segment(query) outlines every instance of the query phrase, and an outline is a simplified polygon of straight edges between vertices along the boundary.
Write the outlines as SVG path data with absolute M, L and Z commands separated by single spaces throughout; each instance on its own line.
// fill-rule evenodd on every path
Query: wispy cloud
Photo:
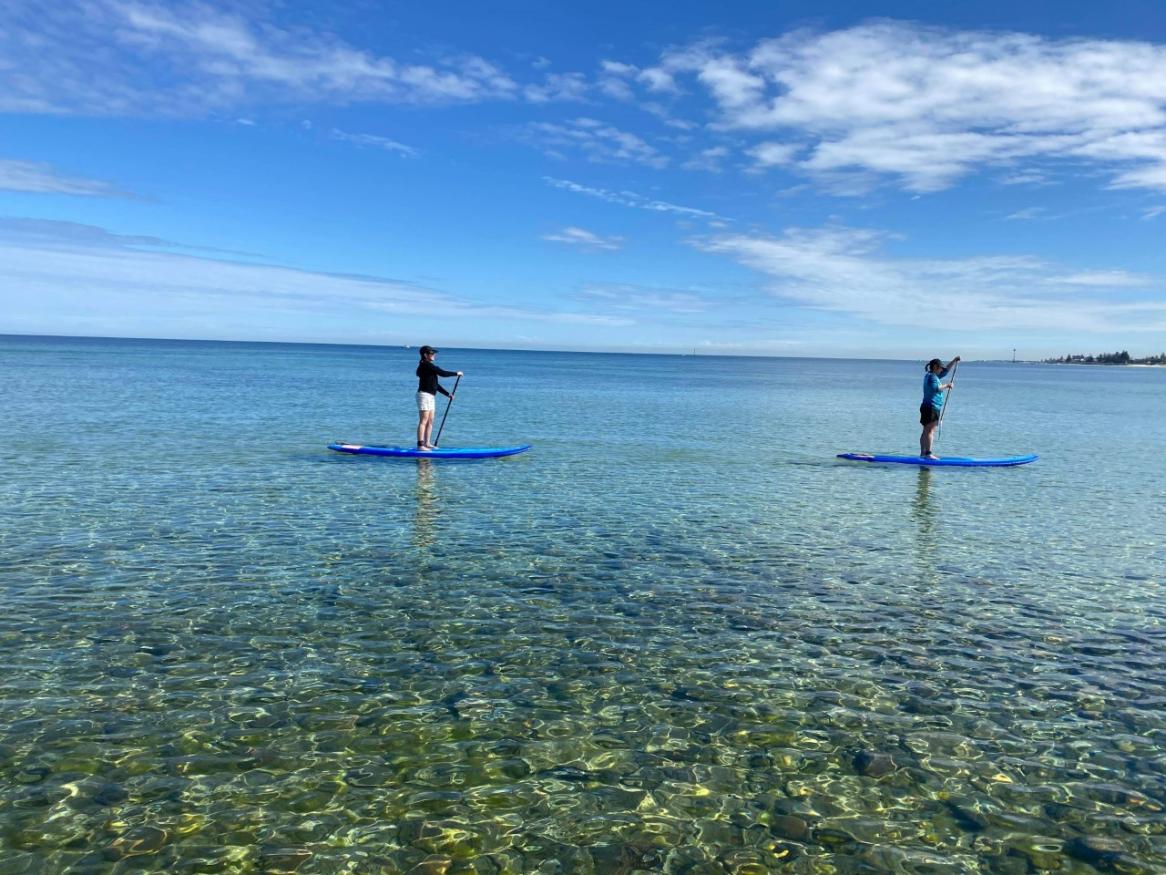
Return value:
M 782 237 L 725 235 L 694 241 L 694 245 L 707 252 L 725 254 L 769 277 L 771 293 L 798 305 L 850 314 L 872 323 L 932 330 L 940 323 L 966 330 L 1071 330 L 1085 333 L 1162 331 L 1166 326 L 1166 281 L 1117 271 L 1069 272 L 1035 258 L 990 256 L 957 260 L 896 259 L 880 253 L 886 234 L 868 230 L 836 229 L 790 229 Z
M 627 79 L 634 76 L 637 68 L 629 64 L 610 60 L 603 60 L 600 64 L 600 72 L 596 79 L 596 86 L 600 92 L 618 100 L 631 101 L 635 99 L 635 91 Z
M 602 250 L 613 251 L 622 248 L 623 238 L 619 236 L 611 236 L 605 237 L 579 227 L 570 226 L 562 229 L 560 231 L 543 235 L 541 239 L 562 243 L 589 250 Z
M 523 96 L 532 103 L 545 103 L 553 101 L 579 101 L 584 99 L 591 87 L 585 76 L 580 73 L 556 73 L 547 75 L 542 82 L 526 85 L 523 89 Z
M 1009 172 L 1000 178 L 1000 182 L 1006 185 L 1029 186 L 1047 186 L 1054 183 L 1045 173 L 1038 169 L 1027 169 L 1018 171 Z
M 659 94 L 678 94 L 679 90 L 671 73 L 662 67 L 643 69 L 635 65 L 605 58 L 600 65 L 601 73 L 598 80 L 600 88 L 612 96 L 623 99 L 632 99 L 634 95 L 633 83 L 642 87 L 648 91 Z
M 763 142 L 748 150 L 748 154 L 754 159 L 758 168 L 766 168 L 793 163 L 795 158 L 801 147 L 797 144 L 778 142 Z
M 335 139 L 361 146 L 368 146 L 399 154 L 405 157 L 415 157 L 420 153 L 416 149 L 386 137 L 364 133 L 351 133 L 333 128 L 330 135 Z
M 173 252 L 174 243 L 152 237 L 118 234 L 95 226 L 39 220 L 0 219 L 0 306 L 10 318 L 28 320 L 31 314 L 50 314 L 43 318 L 66 319 L 71 330 L 128 331 L 147 324 L 152 331 L 170 330 L 169 336 L 188 336 L 183 320 L 195 319 L 198 326 L 216 325 L 244 337 L 266 336 L 275 320 L 291 319 L 296 325 L 369 323 L 369 314 L 382 314 L 385 327 L 400 326 L 400 319 L 466 319 L 617 327 L 632 324 L 632 319 L 600 313 L 494 305 L 403 280 L 308 271 L 286 266 L 250 263 Z
M 132 248 L 178 248 L 178 244 L 165 239 L 147 235 L 128 235 L 116 233 L 100 227 L 74 222 L 40 219 L 0 217 L 0 243 L 11 246 L 17 245 L 35 249 L 72 248 L 84 249 L 107 248 L 113 249 Z
M 730 154 L 728 147 L 722 146 L 705 148 L 682 165 L 684 169 L 695 170 L 704 170 L 715 173 L 720 173 L 722 169 L 722 163 Z
M 635 79 L 642 83 L 652 92 L 679 93 L 674 77 L 669 73 L 659 68 L 651 68 L 637 72 Z
M 111 196 L 119 193 L 108 183 L 98 180 L 62 175 L 45 163 L 0 159 L 0 190 L 41 193 L 63 194 L 85 196 Z
M 1155 284 L 1150 277 L 1121 270 L 1094 270 L 1056 276 L 1054 281 L 1068 285 L 1095 287 L 1104 289 L 1131 288 L 1147 287 Z
M 625 283 L 592 283 L 584 286 L 580 293 L 581 297 L 588 300 L 600 302 L 614 310 L 664 312 L 685 315 L 706 312 L 712 305 L 711 301 L 691 291 L 651 287 Z
M 658 64 L 635 74 L 661 91 L 690 87 L 704 91 L 715 103 L 719 127 L 761 134 L 781 133 L 783 142 L 799 144 L 804 152 L 791 164 L 805 173 L 829 179 L 857 173 L 858 189 L 877 179 L 897 178 L 908 191 L 937 191 L 982 168 L 1008 169 L 1013 181 L 1044 181 L 1023 164 L 1039 161 L 1042 173 L 1091 163 L 1108 171 L 1112 186 L 1166 189 L 1166 45 L 1099 39 L 1051 39 L 1020 33 L 959 31 L 886 21 L 825 33 L 800 31 L 763 41 L 740 53 L 709 42 L 663 53 Z M 775 164 L 790 161 L 794 155 L 781 151 Z
M 594 198 L 623 206 L 657 212 L 671 213 L 690 218 L 720 218 L 714 212 L 675 204 L 660 200 L 651 199 L 627 190 L 617 191 L 585 185 L 567 180 L 544 176 L 543 181 L 549 186 Z
M 640 164 L 660 169 L 669 163 L 669 159 L 638 135 L 621 130 L 609 124 L 588 117 L 581 117 L 565 123 L 534 122 L 527 125 L 524 130 L 524 138 L 548 154 L 563 158 L 565 152 L 579 152 L 588 160 L 597 163 Z
M 2 4 L 0 26 L 0 111 L 124 115 L 129 114 L 194 115 L 263 103 L 450 103 L 515 98 L 522 89 L 510 76 L 490 62 L 476 55 L 454 55 L 421 65 L 359 49 L 331 35 L 303 29 L 292 30 L 203 3 L 155 4 L 122 0 L 72 0 L 36 5 L 18 2 Z
M 1043 217 L 1047 212 L 1046 208 L 1042 207 L 1028 207 L 1014 212 L 1006 216 L 1004 220 L 1013 221 L 1021 221 L 1034 220 Z

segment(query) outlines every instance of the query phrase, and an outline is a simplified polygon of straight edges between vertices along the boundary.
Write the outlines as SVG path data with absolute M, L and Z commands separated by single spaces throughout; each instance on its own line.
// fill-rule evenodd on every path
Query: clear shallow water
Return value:
M 963 364 L 938 449 L 953 456 L 1040 452 L 1040 462 L 1019 469 L 922 470 L 835 463 L 836 451 L 914 451 L 921 363 L 577 355 L 444 350 L 439 363 L 466 371 L 442 444 L 535 443 L 526 456 L 480 462 L 422 464 L 327 453 L 327 441 L 410 442 L 413 351 L 364 348 L 0 338 L 5 414 L 0 423 L 0 659 L 0 872 L 234 872 L 1152 872 L 1166 866 L 1166 599 L 1163 594 L 1166 370 Z

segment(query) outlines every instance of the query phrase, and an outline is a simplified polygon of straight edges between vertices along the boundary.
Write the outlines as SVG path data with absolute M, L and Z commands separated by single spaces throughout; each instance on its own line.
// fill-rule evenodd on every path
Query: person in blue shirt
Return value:
M 935 430 L 938 426 L 948 390 L 952 387 L 951 383 L 941 383 L 941 378 L 946 377 L 950 370 L 962 359 L 957 355 L 945 367 L 939 358 L 932 359 L 927 365 L 923 384 L 924 394 L 920 409 L 920 422 L 922 426 L 920 441 L 920 456 L 933 460 L 937 458 L 932 451 Z

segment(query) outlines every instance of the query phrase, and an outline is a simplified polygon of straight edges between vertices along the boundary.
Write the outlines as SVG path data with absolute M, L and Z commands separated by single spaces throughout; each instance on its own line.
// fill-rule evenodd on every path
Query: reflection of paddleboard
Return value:
M 925 466 L 972 467 L 994 467 L 1023 465 L 1037 460 L 1038 456 L 1034 454 L 994 458 L 957 457 L 953 456 L 930 459 L 918 456 L 853 453 L 838 454 L 837 458 L 872 463 L 894 463 Z
M 328 445 L 329 449 L 343 453 L 407 458 L 462 459 L 491 458 L 519 454 L 531 448 L 530 444 L 507 447 L 441 448 L 428 451 L 419 450 L 415 447 L 394 447 L 363 445 L 341 442 L 335 442 Z

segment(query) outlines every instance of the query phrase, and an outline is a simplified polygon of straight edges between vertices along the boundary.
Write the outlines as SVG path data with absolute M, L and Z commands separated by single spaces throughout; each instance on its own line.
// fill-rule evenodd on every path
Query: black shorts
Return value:
M 920 423 L 925 426 L 934 422 L 938 422 L 941 412 L 929 403 L 926 402 L 921 404 L 919 409 L 920 415 Z

